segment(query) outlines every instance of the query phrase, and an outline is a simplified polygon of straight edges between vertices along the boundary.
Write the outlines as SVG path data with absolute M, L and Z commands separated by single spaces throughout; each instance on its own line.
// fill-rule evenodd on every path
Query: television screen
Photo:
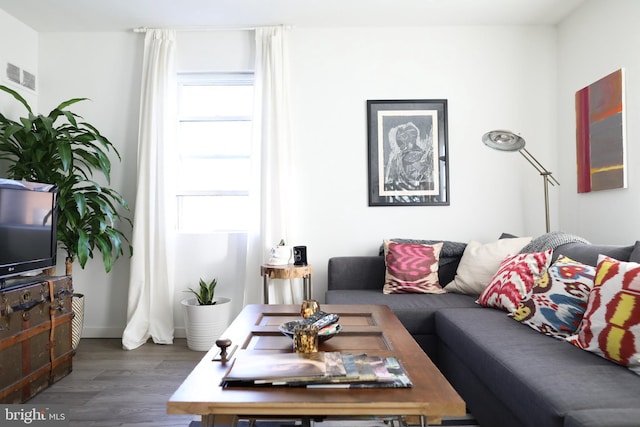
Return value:
M 57 243 L 56 234 L 57 206 L 56 202 L 57 190 L 55 186 L 47 184 L 0 179 L 0 280 L 6 278 L 55 266 L 56 262 Z

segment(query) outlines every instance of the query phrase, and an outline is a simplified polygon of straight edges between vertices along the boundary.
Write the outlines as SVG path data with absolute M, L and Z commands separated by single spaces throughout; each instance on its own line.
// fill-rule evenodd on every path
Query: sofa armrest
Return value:
M 380 256 L 351 256 L 347 257 L 338 257 L 330 258 L 328 262 L 328 290 L 356 290 L 373 289 L 382 291 L 384 285 L 385 273 L 385 264 L 384 257 Z

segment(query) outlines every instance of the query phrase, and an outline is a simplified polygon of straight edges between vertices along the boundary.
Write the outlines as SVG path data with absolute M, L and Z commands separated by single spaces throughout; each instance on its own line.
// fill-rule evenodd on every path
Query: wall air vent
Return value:
M 24 70 L 23 71 L 22 80 L 21 84 L 25 87 L 32 90 L 33 91 L 35 91 L 36 85 L 36 77 L 35 75 Z
M 21 83 L 21 69 L 17 66 L 13 64 L 7 62 L 6 72 L 6 76 L 9 81 L 19 84 Z
M 23 89 L 28 90 L 33 93 L 36 93 L 36 89 L 37 77 L 35 73 L 32 73 L 21 67 L 11 62 L 0 59 L 0 66 L 5 68 L 0 73 L 0 84 L 8 83 L 10 86 L 15 85 L 15 89 Z

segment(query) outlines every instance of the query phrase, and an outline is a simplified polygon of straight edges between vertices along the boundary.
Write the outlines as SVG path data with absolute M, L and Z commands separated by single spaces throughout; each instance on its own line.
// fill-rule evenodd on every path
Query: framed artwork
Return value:
M 624 79 L 623 70 L 619 69 L 584 88 L 576 92 L 575 102 L 576 106 L 576 143 L 577 165 L 577 193 L 584 193 L 602 190 L 626 188 L 627 184 L 624 107 Z
M 447 124 L 447 100 L 367 100 L 369 206 L 416 206 L 449 205 L 448 143 Z

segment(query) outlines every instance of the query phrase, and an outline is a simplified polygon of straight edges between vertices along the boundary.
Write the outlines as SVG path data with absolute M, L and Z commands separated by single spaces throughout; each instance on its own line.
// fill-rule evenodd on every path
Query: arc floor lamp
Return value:
M 545 207 L 546 233 L 550 232 L 549 198 L 548 193 L 548 188 L 549 184 L 554 185 L 560 185 L 558 181 L 553 177 L 552 173 L 545 168 L 539 161 L 524 148 L 526 144 L 525 140 L 518 135 L 510 131 L 504 130 L 494 130 L 484 134 L 482 138 L 483 143 L 489 147 L 501 151 L 518 151 L 538 172 L 543 177 L 544 189 Z

